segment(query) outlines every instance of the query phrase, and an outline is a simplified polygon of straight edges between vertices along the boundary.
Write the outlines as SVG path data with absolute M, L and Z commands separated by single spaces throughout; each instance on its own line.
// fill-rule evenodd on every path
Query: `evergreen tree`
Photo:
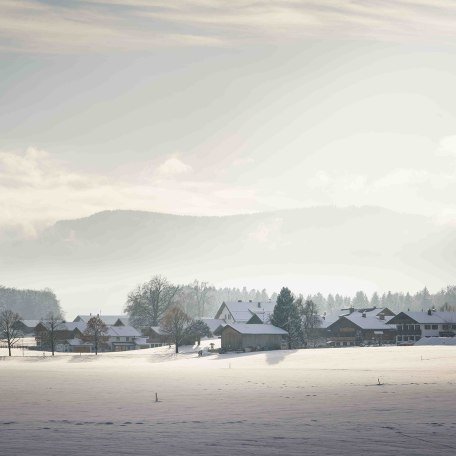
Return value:
M 288 346 L 290 349 L 299 347 L 302 340 L 302 335 L 300 314 L 298 306 L 292 293 L 288 288 L 284 287 L 281 290 L 277 298 L 277 302 L 272 315 L 271 320 L 272 324 L 281 328 L 288 332 Z
M 336 307 L 336 302 L 335 297 L 331 294 L 329 294 L 327 298 L 327 309 L 328 313 L 332 313 L 335 311 Z
M 370 306 L 373 307 L 380 307 L 380 300 L 379 296 L 377 292 L 374 292 L 371 298 L 370 302 Z

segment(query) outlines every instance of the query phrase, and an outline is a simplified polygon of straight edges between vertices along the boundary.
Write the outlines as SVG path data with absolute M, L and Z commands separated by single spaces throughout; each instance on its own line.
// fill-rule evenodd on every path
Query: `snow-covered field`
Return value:
M 26 455 L 220 455 L 447 455 L 456 455 L 456 347 L 444 346 L 352 348 L 287 351 L 241 354 L 210 355 L 199 358 L 190 349 L 176 357 L 168 347 L 126 353 L 94 355 L 25 356 L 18 350 L 15 357 L 0 359 L 0 453 L 17 456 Z

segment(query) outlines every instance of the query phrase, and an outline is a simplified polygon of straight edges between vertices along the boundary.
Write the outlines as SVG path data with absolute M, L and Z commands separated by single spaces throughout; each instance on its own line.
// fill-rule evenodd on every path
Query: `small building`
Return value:
M 133 350 L 141 348 L 149 348 L 150 346 L 147 342 L 145 337 L 137 330 L 131 326 L 116 326 L 108 326 L 108 331 L 106 335 L 106 344 L 109 351 L 124 351 Z
M 224 350 L 263 350 L 280 349 L 284 338 L 288 335 L 287 331 L 269 324 L 228 323 L 221 331 L 221 348 Z
M 21 320 L 17 322 L 16 322 L 13 328 L 19 331 L 23 337 L 31 336 L 35 336 L 35 330 L 36 326 L 40 323 L 40 320 Z
M 441 337 L 454 337 L 456 334 L 456 312 L 443 312 L 430 310 L 423 312 L 405 311 L 400 313 L 388 321 L 388 324 L 393 325 L 397 328 L 397 333 L 396 342 L 398 345 L 403 344 L 413 344 L 422 338 Z
M 142 329 L 142 333 L 150 347 L 157 347 L 162 346 L 169 343 L 169 334 L 164 331 L 160 326 L 155 326 L 151 327 Z
M 56 325 L 54 332 L 54 337 L 56 352 L 58 347 L 68 346 L 67 341 L 73 339 L 84 339 L 84 332 L 86 329 L 86 323 L 78 321 L 80 322 L 62 322 Z M 45 323 L 41 322 L 35 327 L 36 348 L 45 350 L 50 349 L 50 332 Z M 66 349 L 61 351 L 67 351 Z

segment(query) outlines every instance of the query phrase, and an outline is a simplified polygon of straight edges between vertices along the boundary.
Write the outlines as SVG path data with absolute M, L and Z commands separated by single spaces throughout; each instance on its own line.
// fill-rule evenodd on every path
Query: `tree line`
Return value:
M 348 308 L 387 307 L 396 312 L 405 311 L 423 311 L 432 308 L 437 310 L 456 311 L 456 286 L 450 285 L 433 294 L 425 287 L 421 290 L 413 294 L 409 292 L 393 292 L 389 291 L 382 294 L 375 292 L 369 297 L 363 290 L 357 291 L 353 297 L 336 294 L 329 294 L 326 296 L 320 293 L 306 296 L 306 300 L 312 300 L 322 312 L 335 313 L 341 309 Z
M 39 320 L 50 312 L 56 312 L 62 314 L 62 309 L 58 300 L 54 292 L 50 289 L 38 290 L 8 288 L 0 285 L 0 308 L 8 309 L 20 315 L 23 319 L 30 320 Z

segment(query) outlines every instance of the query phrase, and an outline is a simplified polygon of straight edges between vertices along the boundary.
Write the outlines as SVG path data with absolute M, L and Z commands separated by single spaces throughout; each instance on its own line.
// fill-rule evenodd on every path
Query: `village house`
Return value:
M 266 350 L 278 349 L 282 348 L 284 339 L 289 334 L 285 330 L 269 324 L 228 323 L 221 331 L 221 347 L 223 351 L 241 350 L 245 351 Z
M 439 337 L 454 337 L 456 333 L 456 312 L 443 312 L 430 310 L 423 312 L 415 312 L 405 311 L 401 312 L 389 321 L 388 323 L 396 326 L 397 330 L 396 342 L 398 345 L 405 344 L 412 344 L 418 341 L 422 338 Z
M 40 320 L 21 320 L 17 322 L 16 322 L 14 326 L 14 329 L 18 330 L 20 332 L 21 336 L 26 337 L 34 336 L 35 334 L 35 330 L 36 326 L 40 323 Z
M 394 325 L 388 325 L 389 321 L 393 318 L 394 314 L 389 308 L 372 308 L 370 309 L 362 309 L 354 311 L 346 315 L 341 316 L 335 321 L 327 326 L 328 344 L 335 346 L 373 345 L 394 344 L 396 341 L 396 329 Z
M 93 343 L 90 337 L 85 334 L 87 323 L 80 320 L 76 322 L 63 322 L 59 324 L 54 331 L 55 345 L 55 350 L 59 352 L 93 352 Z M 107 326 L 107 332 L 102 336 L 100 344 L 100 351 L 124 351 L 150 347 L 143 335 L 133 327 L 121 324 Z M 40 322 L 36 328 L 36 337 L 37 349 L 46 350 L 50 350 L 49 331 L 44 322 Z
M 54 333 L 55 347 L 56 351 L 69 351 L 71 346 L 68 341 L 76 339 L 79 340 L 84 340 L 84 332 L 86 328 L 86 323 L 80 321 L 78 322 L 64 322 L 57 324 Z M 44 350 L 50 349 L 49 330 L 44 322 L 39 322 L 35 329 L 35 336 L 37 349 Z
M 120 325 L 108 326 L 108 331 L 106 335 L 106 343 L 108 351 L 125 351 L 143 348 L 149 348 L 150 346 L 147 342 L 146 337 L 144 336 L 137 330 L 131 326 Z
M 232 302 L 223 302 L 216 314 L 215 319 L 225 323 L 269 324 L 276 303 L 271 301 L 255 302 L 251 300 L 247 302 L 240 300 Z

